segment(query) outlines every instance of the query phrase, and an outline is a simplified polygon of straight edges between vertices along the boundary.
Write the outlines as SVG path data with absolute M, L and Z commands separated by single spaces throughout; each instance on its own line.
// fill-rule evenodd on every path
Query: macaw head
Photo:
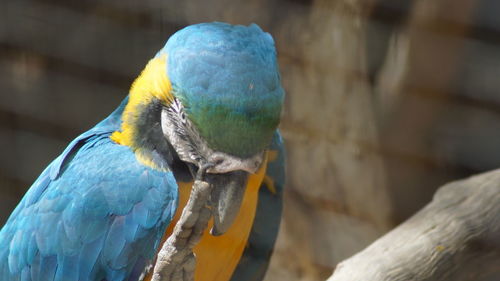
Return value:
M 216 164 L 211 170 L 217 174 L 237 169 L 255 172 L 259 165 L 264 151 L 269 144 L 279 122 L 284 93 L 281 85 L 273 39 L 269 34 L 264 32 L 255 24 L 248 26 L 235 26 L 217 22 L 193 25 L 183 29 L 173 35 L 157 55 L 167 57 L 167 74 L 171 82 L 173 95 L 175 99 L 165 118 L 165 132 L 183 160 L 197 164 L 201 161 L 208 161 Z
M 148 123 L 145 119 L 158 120 L 163 136 L 175 151 L 179 159 L 193 167 L 200 167 L 209 163 L 208 172 L 215 185 L 225 186 L 214 194 L 221 213 L 215 219 L 214 233 L 222 233 L 228 228 L 239 207 L 239 202 L 235 208 L 231 201 L 242 201 L 247 174 L 257 172 L 263 161 L 266 150 L 279 123 L 284 96 L 284 91 L 281 85 L 274 42 L 270 34 L 264 32 L 256 25 L 244 26 L 215 22 L 198 24 L 186 27 L 170 37 L 166 44 L 151 61 L 132 87 L 129 102 L 124 114 L 124 124 Z M 154 154 L 142 146 L 154 146 L 158 151 L 158 143 L 150 144 L 152 137 L 145 138 L 137 128 L 133 130 L 137 139 L 145 141 L 136 146 L 136 155 L 138 150 L 143 154 Z M 152 108 L 144 118 L 137 118 L 141 108 Z M 142 130 L 152 132 L 151 124 Z M 153 162 L 162 155 L 153 156 Z M 157 102 L 157 106 L 150 105 Z

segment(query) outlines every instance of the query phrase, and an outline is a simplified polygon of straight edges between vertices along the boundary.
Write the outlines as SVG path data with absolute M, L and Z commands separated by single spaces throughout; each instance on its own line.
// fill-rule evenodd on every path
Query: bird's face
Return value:
M 163 133 L 176 151 L 180 159 L 186 162 L 191 163 L 198 167 L 208 164 L 211 166 L 206 171 L 210 173 L 221 174 L 237 171 L 244 171 L 250 173 L 256 173 L 263 161 L 264 151 L 260 151 L 248 157 L 238 157 L 225 152 L 213 149 L 201 135 L 186 113 L 182 104 L 178 99 L 174 99 L 170 105 L 162 109 L 161 117 Z
M 236 26 L 220 23 L 210 23 L 190 26 L 174 34 L 156 57 L 166 57 L 166 74 L 171 83 L 172 98 L 163 107 L 161 113 L 161 122 L 162 132 L 177 153 L 181 160 L 196 168 L 208 165 L 206 179 L 212 182 L 215 188 L 212 199 L 216 208 L 213 234 L 222 234 L 229 228 L 239 209 L 245 190 L 248 174 L 257 172 L 265 160 L 265 152 L 278 125 L 285 91 L 281 87 L 274 43 L 270 35 L 263 32 L 257 25 L 243 26 Z
M 211 195 L 211 203 L 213 207 L 214 225 L 211 231 L 211 235 L 222 235 L 229 229 L 238 213 L 244 196 L 247 179 L 249 173 L 256 173 L 263 163 L 265 151 L 260 151 L 248 157 L 238 157 L 222 151 L 218 151 L 210 147 L 187 116 L 181 103 L 175 98 L 170 106 L 164 107 L 161 114 L 161 120 L 163 133 L 177 153 L 181 160 L 188 163 L 193 176 L 196 174 L 196 170 L 208 165 L 204 179 L 214 186 L 214 191 Z

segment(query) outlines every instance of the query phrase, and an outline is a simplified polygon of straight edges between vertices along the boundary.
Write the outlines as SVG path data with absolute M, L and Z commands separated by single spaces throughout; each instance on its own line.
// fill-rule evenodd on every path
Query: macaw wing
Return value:
M 55 179 L 51 178 L 50 172 L 56 160 L 46 169 L 32 187 L 0 232 L 0 281 L 66 281 L 137 280 L 151 261 L 165 229 L 175 212 L 177 205 L 177 185 L 171 172 L 160 172 L 141 165 L 136 161 L 133 153 L 126 147 L 117 145 L 111 142 L 106 134 L 97 134 L 79 141 L 77 149 L 66 155 L 65 164 Z
M 279 130 L 275 132 L 269 153 L 268 165 L 265 178 L 259 191 L 259 196 L 256 214 L 247 245 L 236 269 L 231 279 L 233 281 L 259 281 L 263 279 L 269 263 L 276 239 L 281 219 L 283 190 L 285 178 L 285 151 L 282 139 Z

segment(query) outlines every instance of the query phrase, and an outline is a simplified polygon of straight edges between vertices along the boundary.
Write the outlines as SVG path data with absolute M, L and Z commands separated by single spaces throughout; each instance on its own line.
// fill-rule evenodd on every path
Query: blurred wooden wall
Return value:
M 328 276 L 337 262 L 351 255 L 409 216 L 431 199 L 434 190 L 445 182 L 498 167 L 500 163 L 500 45 L 500 2 L 493 0 L 327 0 L 219 1 L 215 3 L 195 0 L 181 1 L 122 1 L 2 0 L 0 4 L 0 175 L 0 224 L 4 221 L 29 186 L 48 163 L 58 155 L 70 140 L 109 114 L 125 96 L 133 79 L 172 33 L 189 24 L 214 20 L 245 24 L 255 22 L 273 35 L 276 41 L 287 99 L 281 128 L 287 142 L 288 158 L 288 179 L 284 217 L 276 251 L 267 280 L 322 280 Z

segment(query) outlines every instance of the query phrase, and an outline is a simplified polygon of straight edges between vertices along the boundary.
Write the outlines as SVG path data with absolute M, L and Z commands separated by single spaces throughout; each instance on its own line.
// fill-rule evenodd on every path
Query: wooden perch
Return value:
M 362 251 L 340 263 L 328 281 L 418 281 L 422 280 L 457 281 L 489 281 L 500 280 L 500 169 L 464 180 L 450 183 L 440 188 L 434 196 L 433 201 L 412 217 L 379 239 Z
M 206 182 L 201 180 L 196 180 L 193 185 L 189 200 L 182 212 L 180 219 L 175 226 L 172 234 L 167 240 L 158 254 L 157 260 L 153 272 L 152 281 L 193 281 L 194 277 L 196 262 L 193 252 L 193 248 L 199 241 L 207 225 L 212 213 L 208 204 L 209 197 L 213 187 Z

